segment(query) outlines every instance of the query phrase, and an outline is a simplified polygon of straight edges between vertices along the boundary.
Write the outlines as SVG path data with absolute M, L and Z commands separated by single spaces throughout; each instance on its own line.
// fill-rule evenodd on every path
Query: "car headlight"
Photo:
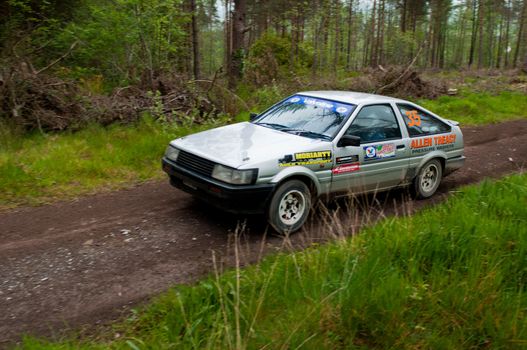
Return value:
M 251 184 L 256 176 L 256 169 L 240 170 L 235 169 L 227 167 L 219 164 L 215 165 L 212 173 L 212 177 L 219 180 L 232 184 Z
M 176 161 L 179 154 L 179 149 L 176 148 L 170 145 L 169 145 L 166 150 L 165 153 L 165 157 L 173 161 Z

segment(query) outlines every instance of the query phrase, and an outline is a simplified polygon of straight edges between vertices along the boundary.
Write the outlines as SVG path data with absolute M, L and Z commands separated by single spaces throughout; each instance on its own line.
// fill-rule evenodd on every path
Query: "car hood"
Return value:
M 278 159 L 288 154 L 299 152 L 315 150 L 323 146 L 328 147 L 329 142 L 321 140 L 307 138 L 272 129 L 247 122 L 243 122 L 213 129 L 183 137 L 172 141 L 171 144 L 175 147 L 221 164 L 236 168 L 257 163 L 271 159 Z

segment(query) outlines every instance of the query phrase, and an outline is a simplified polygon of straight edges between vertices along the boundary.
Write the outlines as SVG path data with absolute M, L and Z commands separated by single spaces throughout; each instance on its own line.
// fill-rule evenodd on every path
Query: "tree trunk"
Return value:
M 373 2 L 372 16 L 371 23 L 371 49 L 370 62 L 370 66 L 375 66 L 376 64 L 376 54 L 377 56 L 376 47 L 376 40 L 375 36 L 376 28 L 376 11 L 377 1 L 375 0 Z
M 244 37 L 246 14 L 246 0 L 234 0 L 234 9 L 232 19 L 232 45 L 228 69 L 229 81 L 229 85 L 232 89 L 236 85 L 237 81 L 241 78 L 244 53 Z
M 349 0 L 348 18 L 347 21 L 347 39 L 346 60 L 346 68 L 349 72 L 351 69 L 351 44 L 353 17 L 353 0 Z
M 472 28 L 471 39 L 469 55 L 469 59 L 468 66 L 471 67 L 474 62 L 475 44 L 476 43 L 477 29 L 476 15 L 477 7 L 477 0 L 472 0 Z
M 510 54 L 509 46 L 510 42 L 509 40 L 510 32 L 511 12 L 511 5 L 512 7 L 511 1 L 513 0 L 509 0 L 507 6 L 506 26 L 505 33 L 505 44 L 504 42 L 505 54 L 504 64 L 503 67 L 508 69 L 509 65 L 509 52 Z
M 385 15 L 385 0 L 379 0 L 379 9 L 377 31 L 377 47 L 376 52 L 377 50 L 376 64 L 384 64 L 384 37 Z
M 406 31 L 407 26 L 406 25 L 407 17 L 406 19 L 407 9 L 407 4 L 408 0 L 402 0 L 401 7 L 401 11 L 400 20 L 401 18 L 400 25 L 400 29 L 402 33 L 405 33 Z
M 198 26 L 197 22 L 196 13 L 196 5 L 195 0 L 189 0 L 189 7 L 191 14 L 191 34 L 192 38 L 193 58 L 193 69 L 194 79 L 199 79 L 201 74 L 200 73 L 200 58 Z
M 483 29 L 485 10 L 485 0 L 479 0 L 478 13 L 478 66 L 479 70 L 483 67 L 484 59 L 484 33 Z
M 341 34 L 340 23 L 341 19 L 340 18 L 340 2 L 339 0 L 335 0 L 333 6 L 334 4 L 334 8 L 335 14 L 334 13 L 335 23 L 335 41 L 333 67 L 333 73 L 336 75 L 338 68 L 339 61 L 340 45 L 340 38 Z
M 230 4 L 231 0 L 225 0 L 225 11 L 224 34 L 224 63 L 227 73 L 229 73 L 230 65 L 232 43 L 231 42 L 232 33 L 231 26 L 231 15 Z
M 504 4 L 503 2 L 499 4 L 500 8 L 499 9 L 499 16 L 500 16 L 498 32 L 498 40 L 496 54 L 496 59 L 495 66 L 498 70 L 501 66 L 501 62 L 503 46 L 503 35 L 504 15 L 505 15 L 504 10 Z
M 519 55 L 521 47 L 521 43 L 525 39 L 523 38 L 524 34 L 525 18 L 527 17 L 527 0 L 523 0 L 523 6 L 520 15 L 519 22 L 519 26 L 517 39 L 515 52 L 513 62 L 513 67 L 515 68 L 517 67 Z

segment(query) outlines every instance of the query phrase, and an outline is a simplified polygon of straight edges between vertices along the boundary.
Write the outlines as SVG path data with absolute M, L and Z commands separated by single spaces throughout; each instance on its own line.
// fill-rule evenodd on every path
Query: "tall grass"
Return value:
M 95 124 L 79 132 L 45 135 L 37 133 L 22 136 L 6 126 L 0 128 L 0 208 L 14 206 L 21 204 L 39 204 L 50 200 L 68 198 L 97 191 L 114 189 L 154 178 L 160 178 L 163 174 L 160 169 L 160 160 L 169 141 L 180 136 L 215 126 L 225 122 L 216 120 L 212 121 L 207 125 L 171 125 L 157 123 L 146 116 L 140 123 L 130 126 L 115 125 L 106 128 Z
M 113 331 L 121 335 L 116 341 L 112 335 L 94 340 L 67 340 L 56 343 L 27 338 L 22 347 L 29 349 L 109 348 L 118 349 L 205 349 L 209 348 L 286 349 L 348 348 L 353 349 L 466 349 L 477 348 L 510 349 L 527 346 L 527 295 L 525 291 L 527 280 L 527 174 L 466 188 L 437 207 L 426 209 L 411 217 L 388 218 L 365 230 L 357 236 L 303 251 L 269 257 L 259 264 L 243 270 L 237 268 L 222 275 L 217 274 L 193 286 L 175 287 L 141 310 L 136 310 L 128 320 L 115 326 Z

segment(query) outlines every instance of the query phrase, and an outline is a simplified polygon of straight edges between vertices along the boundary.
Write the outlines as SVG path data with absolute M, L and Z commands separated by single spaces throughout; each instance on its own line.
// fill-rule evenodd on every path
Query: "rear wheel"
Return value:
M 280 234 L 287 234 L 297 231 L 306 221 L 311 209 L 311 194 L 306 184 L 299 180 L 290 180 L 279 186 L 272 198 L 268 210 L 268 221 L 273 228 Z
M 417 198 L 421 198 L 422 199 L 431 197 L 436 191 L 441 181 L 442 177 L 442 168 L 441 164 L 438 159 L 433 159 L 425 164 L 421 169 L 418 174 L 414 180 L 414 190 Z

